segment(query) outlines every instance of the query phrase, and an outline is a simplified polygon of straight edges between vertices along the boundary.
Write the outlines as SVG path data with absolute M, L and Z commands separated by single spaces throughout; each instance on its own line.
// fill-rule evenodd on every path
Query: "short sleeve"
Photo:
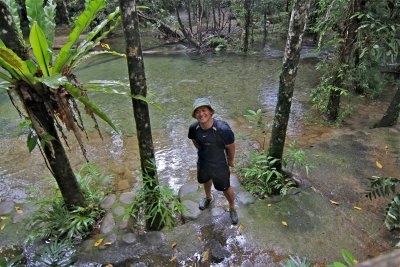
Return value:
M 193 122 L 189 127 L 188 136 L 189 139 L 195 139 L 195 134 L 196 128 L 198 123 L 197 122 Z
M 220 121 L 219 129 L 221 132 L 221 136 L 223 140 L 225 145 L 228 145 L 234 143 L 235 139 L 234 134 L 230 127 L 226 122 L 222 121 Z

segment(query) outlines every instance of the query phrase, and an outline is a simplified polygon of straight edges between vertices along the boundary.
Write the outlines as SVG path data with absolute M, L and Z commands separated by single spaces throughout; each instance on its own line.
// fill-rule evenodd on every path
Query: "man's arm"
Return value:
M 192 141 L 194 145 L 198 150 L 199 148 L 199 146 L 197 142 L 193 139 L 192 140 Z
M 231 143 L 233 144 L 226 145 L 225 148 L 227 154 L 228 164 L 230 167 L 234 167 L 235 150 L 235 143 Z

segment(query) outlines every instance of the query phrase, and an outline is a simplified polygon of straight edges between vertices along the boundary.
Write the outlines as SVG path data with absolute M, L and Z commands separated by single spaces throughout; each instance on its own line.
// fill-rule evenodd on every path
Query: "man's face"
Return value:
M 198 108 L 195 110 L 195 117 L 198 121 L 200 123 L 205 123 L 211 120 L 213 113 L 207 106 L 203 106 Z

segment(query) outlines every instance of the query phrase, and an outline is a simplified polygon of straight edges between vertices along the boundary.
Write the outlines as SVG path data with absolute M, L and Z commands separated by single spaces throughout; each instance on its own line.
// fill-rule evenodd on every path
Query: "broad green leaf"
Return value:
M 23 40 L 23 36 L 22 31 L 20 25 L 19 10 L 18 12 L 19 7 L 16 0 L 3 0 L 7 5 L 13 18 L 13 20 L 15 24 L 19 35 L 21 40 Z
M 49 76 L 51 67 L 50 66 L 50 58 L 51 56 L 48 51 L 48 46 L 45 35 L 42 30 L 39 26 L 37 22 L 35 21 L 32 25 L 29 38 L 33 53 L 37 60 L 38 64 L 42 71 L 44 76 Z
M 79 36 L 84 32 L 95 18 L 97 14 L 101 9 L 105 8 L 105 0 L 91 0 L 88 5 L 84 12 L 79 16 L 76 22 L 75 26 L 73 30 L 70 34 L 67 42 L 60 51 L 59 55 L 56 60 L 53 67 L 52 74 L 61 73 L 62 70 L 66 63 L 70 61 L 73 54 L 71 50 L 72 46 L 79 40 Z
M 54 0 L 48 0 L 46 6 L 44 7 L 44 11 L 46 23 L 46 29 L 45 33 L 47 41 L 49 45 L 49 48 L 52 50 L 54 42 L 56 23 L 55 25 L 56 8 L 56 4 L 52 1 Z
M 349 251 L 345 249 L 341 249 L 341 253 L 343 258 L 348 265 L 350 266 L 354 266 L 357 262 L 355 258 Z
M 0 87 L 4 89 L 4 88 L 7 88 L 8 91 L 8 87 L 9 86 L 5 87 L 6 85 L 7 84 L 12 83 L 14 82 L 11 77 L 10 77 L 4 73 L 0 71 L 0 79 L 2 79 L 5 81 L 0 81 Z
M 102 111 L 93 103 L 88 99 L 85 97 L 81 95 L 81 91 L 80 90 L 69 83 L 65 83 L 64 86 L 65 88 L 74 98 L 82 103 L 94 113 L 100 117 L 100 118 L 106 122 L 117 132 L 119 132 L 114 124 L 108 116 Z
M 27 0 L 25 1 L 26 5 L 27 14 L 30 26 L 31 29 L 33 24 L 36 20 L 42 30 L 46 31 L 46 23 L 44 11 L 43 7 L 44 1 L 42 0 Z
M 84 62 L 95 56 L 96 56 L 104 54 L 108 54 L 116 56 L 126 57 L 126 55 L 124 54 L 113 51 L 95 51 L 87 53 L 85 56 L 78 58 L 77 56 L 72 62 L 71 60 L 70 71 L 74 69 Z M 92 43 L 91 41 L 90 43 Z
M 38 139 L 37 135 L 33 135 L 32 132 L 30 132 L 27 137 L 27 145 L 29 152 L 32 152 L 35 147 L 37 143 L 37 139 Z
M 5 47 L 0 47 L 0 66 L 1 66 L 8 71 L 11 75 L 17 79 L 21 79 L 33 86 L 37 83 L 36 79 L 30 71 L 28 67 L 26 62 L 24 61 L 17 55 L 11 50 Z
M 120 10 L 118 6 L 115 11 L 112 13 L 108 15 L 108 17 L 101 22 L 89 33 L 85 39 L 87 41 L 92 41 L 95 36 L 100 32 L 102 31 L 104 27 L 118 15 L 120 14 Z

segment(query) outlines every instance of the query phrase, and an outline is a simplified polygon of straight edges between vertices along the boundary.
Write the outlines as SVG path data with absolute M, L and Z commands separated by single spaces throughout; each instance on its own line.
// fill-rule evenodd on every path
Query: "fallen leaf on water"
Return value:
M 176 244 L 178 243 L 174 242 L 171 244 L 171 248 L 174 248 L 178 245 Z
M 240 236 L 241 235 L 243 231 L 244 227 L 243 224 L 240 224 L 238 228 L 238 232 Z
M 113 265 L 112 264 L 108 264 L 104 267 L 113 267 Z
M 107 242 L 103 244 L 105 245 L 103 246 L 107 247 L 111 245 L 113 243 L 111 242 Z
M 98 247 L 103 241 L 103 238 L 102 238 L 100 239 L 99 239 L 95 242 L 94 247 Z
M 17 206 L 16 205 L 15 209 L 18 214 L 24 213 L 23 212 L 22 208 L 21 208 Z
M 271 207 L 273 205 L 271 204 L 267 204 L 267 207 Z
M 376 166 L 381 169 L 383 168 L 382 164 L 380 162 L 376 161 Z
M 1 216 L 0 218 L 1 220 L 5 220 L 9 218 L 10 217 L 5 216 Z
M 315 157 L 320 157 L 320 155 L 318 154 L 314 154 Z
M 168 260 L 171 262 L 175 261 L 177 258 L 177 257 L 178 256 L 174 255 Z
M 339 203 L 335 201 L 331 200 L 329 200 L 332 204 L 337 205 L 339 205 Z
M 108 49 L 110 49 L 110 46 L 106 43 L 101 42 L 101 44 L 100 42 L 101 47 Z
M 288 227 L 288 223 L 285 221 L 281 221 L 282 225 L 286 226 L 287 227 Z
M 0 230 L 3 230 L 4 229 L 6 225 L 5 224 L 1 224 L 0 226 Z
M 361 211 L 363 209 L 361 207 L 355 206 L 354 205 L 354 209 Z

